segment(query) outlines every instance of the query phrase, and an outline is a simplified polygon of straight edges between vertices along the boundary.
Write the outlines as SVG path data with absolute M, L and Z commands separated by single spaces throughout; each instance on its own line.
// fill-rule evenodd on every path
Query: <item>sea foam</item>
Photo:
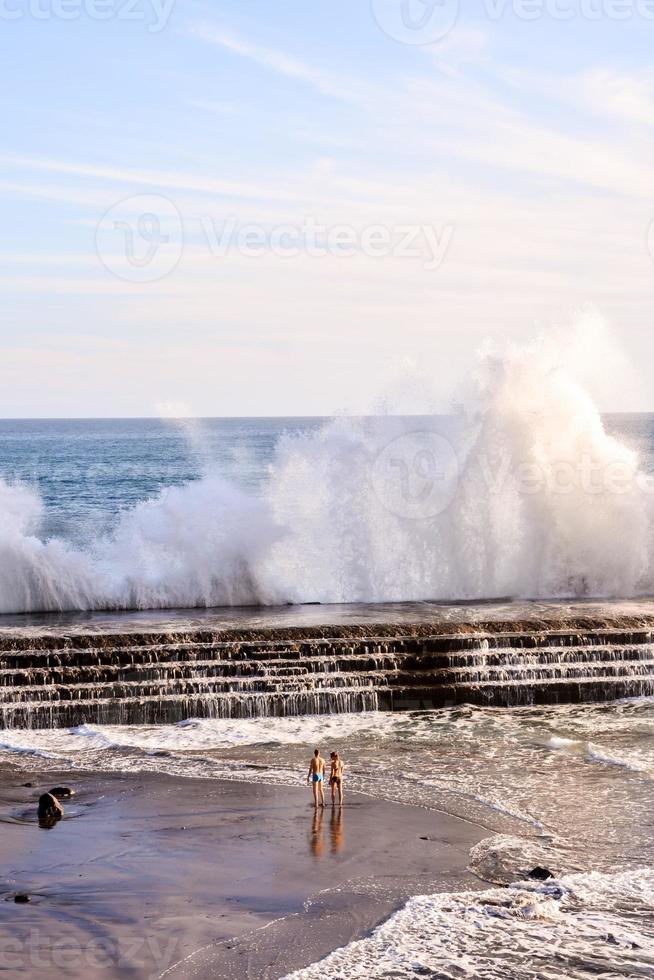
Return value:
M 417 896 L 369 937 L 344 947 L 313 966 L 290 975 L 286 980 L 355 980 L 362 978 L 433 976 L 477 980 L 531 980 L 535 977 L 577 978 L 602 976 L 605 980 L 651 976 L 654 969 L 654 874 L 650 869 L 618 874 L 591 873 L 566 876 L 543 885 L 525 882 L 514 883 L 510 888 Z

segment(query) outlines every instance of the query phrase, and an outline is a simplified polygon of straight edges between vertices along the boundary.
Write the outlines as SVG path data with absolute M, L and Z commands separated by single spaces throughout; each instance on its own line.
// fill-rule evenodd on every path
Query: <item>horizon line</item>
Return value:
M 168 416 L 157 415 L 75 416 L 0 416 L 0 423 L 7 422 L 78 422 L 127 421 L 157 421 L 173 422 L 196 421 L 223 421 L 307 419 L 326 420 L 345 418 L 378 418 L 393 417 L 440 418 L 457 416 L 458 412 L 392 412 L 382 413 L 360 412 L 343 412 L 330 414 L 217 415 L 213 416 L 194 415 Z M 621 415 L 628 416 L 654 415 L 654 408 L 648 410 L 628 411 L 615 409 L 598 411 L 601 417 Z

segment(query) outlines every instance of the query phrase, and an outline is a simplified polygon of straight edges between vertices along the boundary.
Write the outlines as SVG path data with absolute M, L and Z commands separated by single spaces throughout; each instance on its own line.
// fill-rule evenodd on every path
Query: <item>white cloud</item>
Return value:
M 297 80 L 310 86 L 323 95 L 349 103 L 360 103 L 366 87 L 359 80 L 357 83 L 343 84 L 341 74 L 330 74 L 310 66 L 283 52 L 242 39 L 216 27 L 205 23 L 201 23 L 193 26 L 190 30 L 192 36 L 247 59 L 282 76 Z
M 435 44 L 425 46 L 423 50 L 429 55 L 436 56 L 441 64 L 450 61 L 454 63 L 471 62 L 477 62 L 483 60 L 491 46 L 491 37 L 488 31 L 478 27 L 460 25 Z
M 0 161 L 7 166 L 23 169 L 30 169 L 96 180 L 108 180 L 125 183 L 134 186 L 146 185 L 150 187 L 165 188 L 218 195 L 233 198 L 245 198 L 278 199 L 284 196 L 283 192 L 265 184 L 250 184 L 207 176 L 178 172 L 170 172 L 95 165 L 77 161 L 23 156 L 0 151 Z
M 625 122 L 634 123 L 650 128 L 654 125 L 654 71 L 649 70 L 635 74 L 617 73 L 604 70 L 591 71 L 581 76 L 580 81 L 582 97 L 587 107 L 594 113 L 620 119 Z

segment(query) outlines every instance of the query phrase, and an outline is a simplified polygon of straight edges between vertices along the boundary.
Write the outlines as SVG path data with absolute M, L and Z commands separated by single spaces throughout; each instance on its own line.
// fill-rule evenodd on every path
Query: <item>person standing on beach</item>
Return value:
M 314 807 L 325 806 L 324 789 L 325 761 L 320 754 L 320 750 L 316 748 L 310 763 L 307 780 L 307 784 L 313 783 L 313 791 Z
M 343 805 L 343 789 L 344 765 L 340 757 L 338 752 L 334 751 L 330 753 L 331 764 L 330 777 L 329 781 L 330 785 L 332 806 L 335 805 L 335 795 L 338 791 L 339 806 Z

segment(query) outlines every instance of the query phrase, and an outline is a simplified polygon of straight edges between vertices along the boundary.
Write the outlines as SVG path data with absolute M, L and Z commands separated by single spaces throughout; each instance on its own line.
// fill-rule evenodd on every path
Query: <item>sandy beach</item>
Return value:
M 350 794 L 342 811 L 313 812 L 308 791 L 244 783 L 143 774 L 115 775 L 73 772 L 42 775 L 4 770 L 0 794 L 1 834 L 0 970 L 7 978 L 56 968 L 70 977 L 142 978 L 151 977 L 280 977 L 367 933 L 413 894 L 483 887 L 466 869 L 470 847 L 489 833 L 482 828 L 434 810 L 376 801 L 360 794 Z M 65 807 L 65 818 L 50 831 L 39 829 L 35 814 L 39 794 L 58 784 L 72 786 L 77 794 Z M 18 893 L 31 895 L 29 904 L 15 904 Z

